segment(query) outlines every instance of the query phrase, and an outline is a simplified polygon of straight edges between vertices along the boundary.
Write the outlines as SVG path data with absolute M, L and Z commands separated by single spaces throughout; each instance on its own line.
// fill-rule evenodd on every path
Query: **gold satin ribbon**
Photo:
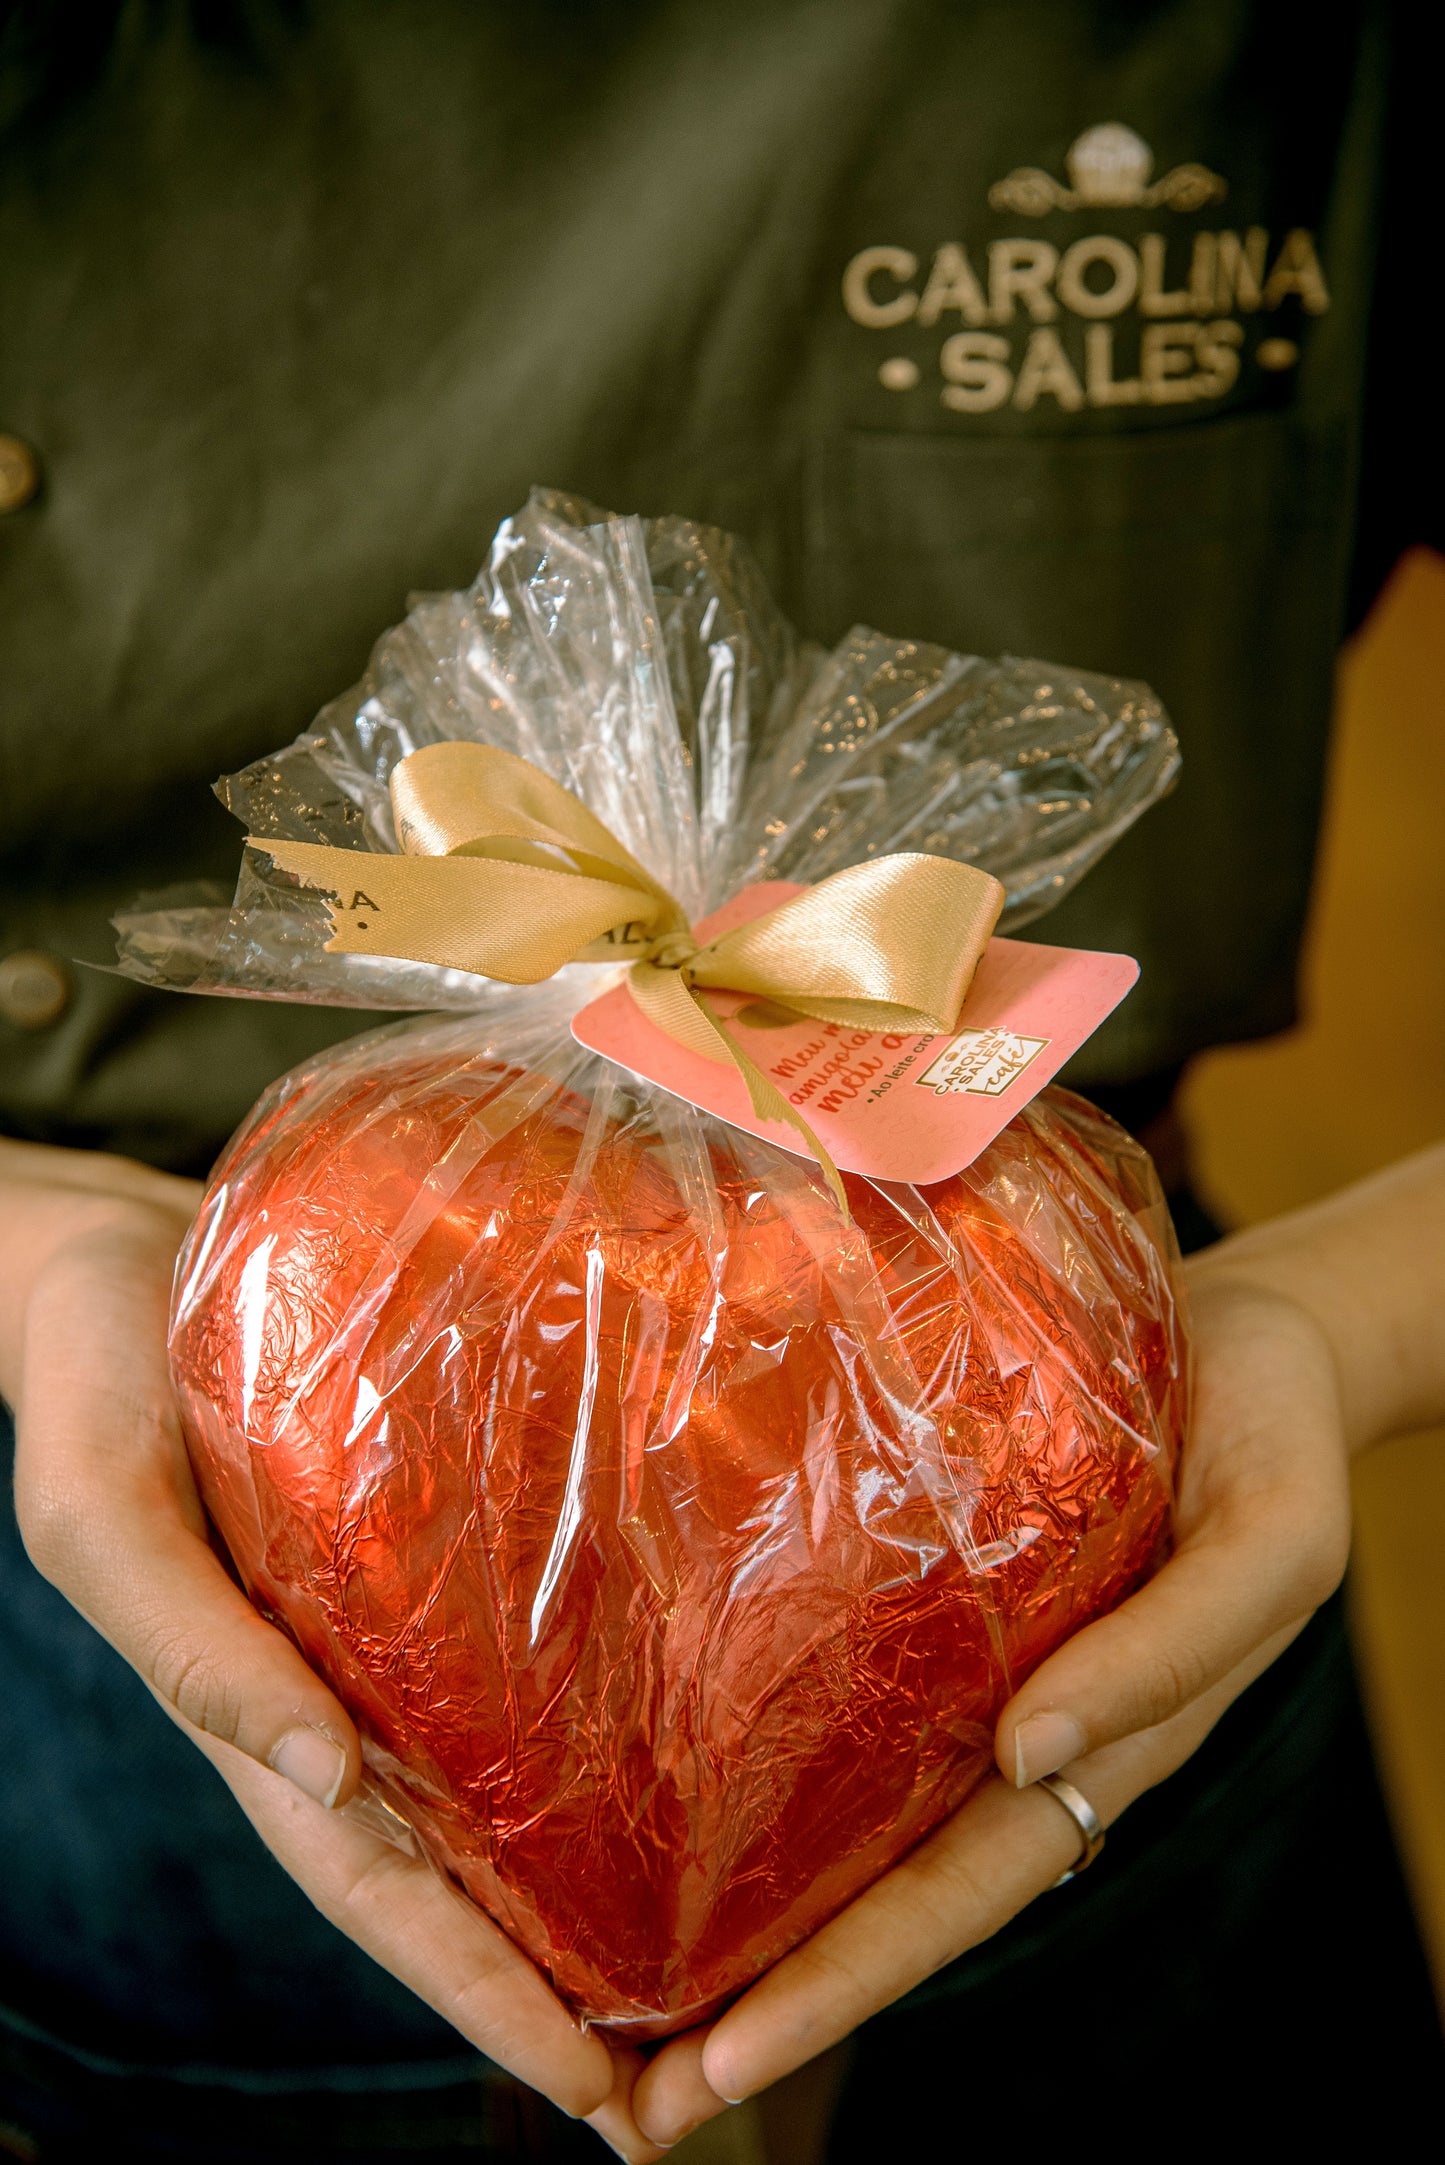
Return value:
M 415 960 L 513 983 L 538 983 L 572 961 L 631 963 L 625 983 L 641 1010 L 665 1033 L 695 1053 L 737 1067 L 759 1119 L 786 1121 L 804 1136 L 846 1215 L 839 1173 L 815 1134 L 697 993 L 700 988 L 726 989 L 778 1003 L 810 1016 L 874 1032 L 949 1032 L 1005 900 L 1001 883 L 973 867 L 921 853 L 893 853 L 835 873 L 794 899 L 703 945 L 697 943 L 682 907 L 573 794 L 527 761 L 496 748 L 458 741 L 424 747 L 404 758 L 390 778 L 401 855 L 378 855 L 262 837 L 247 840 L 304 885 L 327 893 L 333 929 L 326 951 Z

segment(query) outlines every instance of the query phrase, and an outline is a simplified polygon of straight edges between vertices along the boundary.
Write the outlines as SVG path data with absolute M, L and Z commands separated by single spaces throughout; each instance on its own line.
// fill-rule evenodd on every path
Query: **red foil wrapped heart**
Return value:
M 190 1446 L 210 1513 L 257 1604 L 289 1632 L 359 1721 L 373 1775 L 431 1856 L 535 1958 L 579 2016 L 639 2039 L 697 2022 L 838 1909 L 971 1793 L 991 1766 L 991 1726 L 1012 1689 L 1065 1636 L 1118 1602 L 1161 1561 L 1185 1397 L 1168 1220 L 1148 1158 L 1116 1126 L 1066 1092 L 1047 1090 L 962 1175 L 924 1191 L 847 1182 L 854 1224 L 846 1227 L 809 1169 L 589 1060 L 543 1072 L 466 1048 L 465 1030 L 435 1022 L 332 1054 L 269 1092 L 218 1168 L 179 1275 L 171 1355 Z

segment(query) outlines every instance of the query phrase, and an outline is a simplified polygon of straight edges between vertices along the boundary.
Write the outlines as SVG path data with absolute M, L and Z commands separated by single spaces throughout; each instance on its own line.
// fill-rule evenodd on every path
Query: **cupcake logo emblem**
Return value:
M 1074 142 L 1066 154 L 1067 186 L 1039 167 L 1019 167 L 989 188 L 990 207 L 1036 218 L 1056 209 L 1164 207 L 1188 213 L 1226 197 L 1227 181 L 1203 165 L 1192 161 L 1173 167 L 1156 181 L 1150 181 L 1155 156 L 1137 132 L 1115 121 L 1088 128 Z

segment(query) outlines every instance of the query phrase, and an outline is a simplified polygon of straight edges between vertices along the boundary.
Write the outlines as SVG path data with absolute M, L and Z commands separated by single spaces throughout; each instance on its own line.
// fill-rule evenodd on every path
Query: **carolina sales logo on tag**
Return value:
M 1052 1041 L 1045 1037 L 1028 1036 L 1003 1028 L 963 1030 L 948 1042 L 941 1052 L 914 1082 L 941 1095 L 956 1093 L 996 1097 L 1004 1092 Z

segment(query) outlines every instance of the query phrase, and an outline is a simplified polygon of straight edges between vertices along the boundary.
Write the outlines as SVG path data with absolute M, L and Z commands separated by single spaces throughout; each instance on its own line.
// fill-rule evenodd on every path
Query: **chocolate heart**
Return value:
M 1044 1092 L 963 1175 L 922 1191 L 849 1182 L 850 1228 L 806 1167 L 587 1061 L 575 1087 L 467 1050 L 456 1025 L 429 1024 L 329 1056 L 271 1091 L 218 1168 L 179 1274 L 171 1356 L 190 1446 L 209 1510 L 258 1606 L 291 1634 L 359 1721 L 373 1774 L 425 1847 L 543 1968 L 579 2015 L 640 2039 L 696 2023 L 822 1922 L 966 1798 L 991 1767 L 993 1721 L 1024 1675 L 1070 1632 L 1115 1604 L 1161 1561 L 1183 1404 L 1183 1341 L 1171 1286 L 1172 1238 L 1149 1160 L 1112 1123 L 1061 1091 Z

